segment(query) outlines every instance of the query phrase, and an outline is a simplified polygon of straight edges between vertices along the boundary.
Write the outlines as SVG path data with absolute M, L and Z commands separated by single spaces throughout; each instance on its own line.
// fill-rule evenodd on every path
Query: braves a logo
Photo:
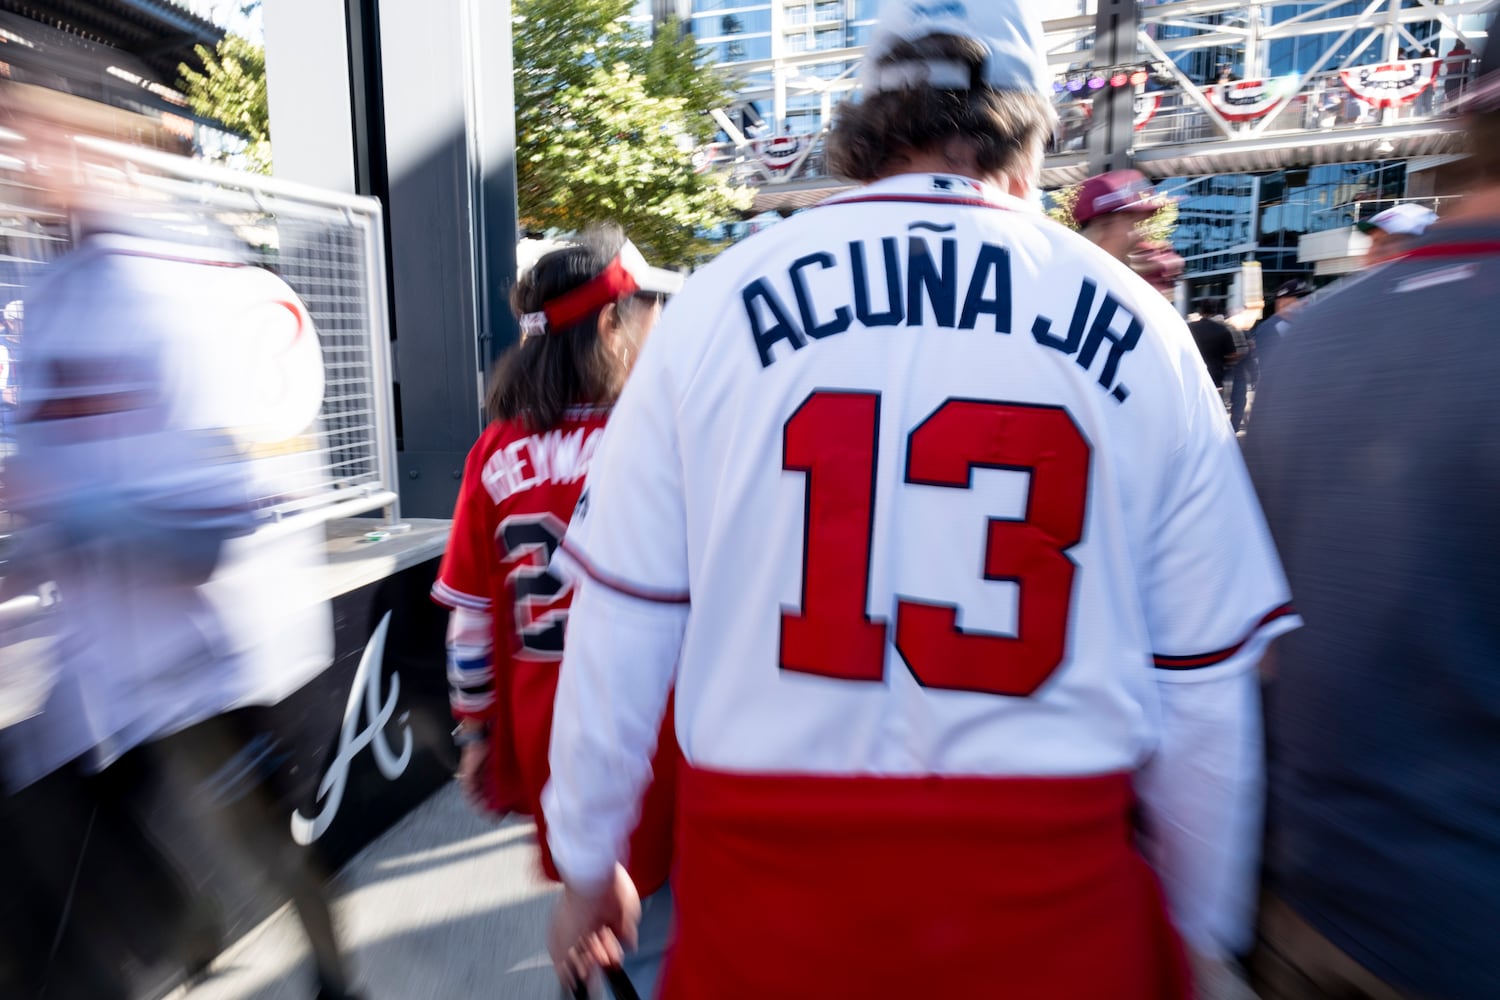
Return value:
M 402 727 L 403 746 L 399 754 L 390 747 L 386 727 L 395 714 L 400 694 L 400 676 L 393 672 L 388 697 L 382 702 L 380 697 L 381 669 L 391 614 L 388 610 L 371 636 L 362 655 L 345 709 L 338 749 L 318 788 L 317 800 L 322 806 L 314 817 L 308 818 L 299 810 L 292 815 L 291 828 L 294 841 L 307 846 L 322 837 L 336 817 L 346 789 L 353 760 L 365 746 L 371 747 L 377 767 L 386 780 L 394 782 L 404 774 L 413 754 L 413 734 L 404 712 L 398 720 Z M 361 713 L 368 717 L 365 727 L 359 727 Z

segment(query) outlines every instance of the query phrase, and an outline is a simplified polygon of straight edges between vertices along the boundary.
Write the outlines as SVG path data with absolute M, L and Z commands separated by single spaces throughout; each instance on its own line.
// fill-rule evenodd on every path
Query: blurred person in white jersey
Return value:
M 58 771 L 71 776 L 91 806 L 87 857 L 109 889 L 97 909 L 74 915 L 74 889 L 26 901 L 42 926 L 80 925 L 86 939 L 122 939 L 124 955 L 147 965 L 168 960 L 194 975 L 206 971 L 223 942 L 222 914 L 166 831 L 191 831 L 195 842 L 239 859 L 296 906 L 311 947 L 319 1000 L 352 1000 L 351 982 L 319 871 L 291 836 L 288 820 L 307 779 L 294 772 L 290 733 L 270 708 L 331 662 L 331 617 L 303 553 L 251 536 L 260 522 L 256 509 L 283 479 L 258 458 L 260 445 L 280 444 L 315 419 L 323 398 L 322 356 L 310 316 L 292 289 L 267 271 L 249 266 L 229 232 L 166 227 L 159 203 L 147 211 L 85 191 L 71 138 L 45 118 L 22 118 L 38 186 L 71 221 L 75 243 L 28 291 L 15 454 L 7 463 L 3 502 L 21 526 L 14 557 L 0 583 L 0 600 L 38 583 L 55 585 L 59 618 L 55 676 L 42 712 L 0 733 L 0 771 L 14 792 Z M 92 966 L 91 1000 L 130 996 L 130 970 L 112 949 L 76 959 Z M 45 853 L 47 837 L 7 830 L 26 845 Z M 164 944 L 148 926 L 157 915 L 172 926 Z
M 578 579 L 556 707 L 546 808 L 552 855 L 566 885 L 550 935 L 554 960 L 565 983 L 629 946 L 637 903 L 620 863 L 669 692 L 675 686 L 679 746 L 676 934 L 659 995 L 676 998 L 960 996 L 1169 1000 L 1192 993 L 1190 963 L 1207 979 L 1249 943 L 1262 777 L 1255 666 L 1266 643 L 1297 620 L 1226 416 L 1185 325 L 1162 296 L 1121 262 L 1040 213 L 1035 193 L 1044 145 L 1055 126 L 1037 13 L 1014 2 L 887 2 L 866 58 L 863 101 L 841 107 L 829 148 L 840 173 L 867 184 L 732 248 L 693 277 L 665 312 L 620 399 L 556 563 Z

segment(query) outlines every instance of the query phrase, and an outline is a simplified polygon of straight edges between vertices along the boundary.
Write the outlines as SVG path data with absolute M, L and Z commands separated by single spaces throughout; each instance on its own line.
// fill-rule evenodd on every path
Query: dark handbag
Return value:
M 638 993 L 623 970 L 618 968 L 606 968 L 603 970 L 607 983 L 617 1000 L 641 1000 Z M 573 994 L 574 1000 L 589 1000 L 589 993 L 587 983 L 581 982 L 574 987 Z

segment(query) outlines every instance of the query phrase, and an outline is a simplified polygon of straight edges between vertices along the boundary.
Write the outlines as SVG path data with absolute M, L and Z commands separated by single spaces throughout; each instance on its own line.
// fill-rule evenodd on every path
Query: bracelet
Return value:
M 467 727 L 461 723 L 451 733 L 456 748 L 463 748 L 472 744 L 484 742 L 488 740 L 488 728 L 484 726 L 474 727 Z

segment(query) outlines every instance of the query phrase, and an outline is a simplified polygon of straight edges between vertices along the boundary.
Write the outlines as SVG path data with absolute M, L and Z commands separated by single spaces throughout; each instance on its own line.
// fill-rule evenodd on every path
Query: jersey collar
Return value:
M 864 187 L 827 198 L 821 205 L 882 202 L 936 203 L 986 207 L 1019 212 L 1034 212 L 1039 210 L 1037 206 L 1007 193 L 995 186 L 979 180 L 954 174 L 913 173 L 897 175 L 874 182 Z

